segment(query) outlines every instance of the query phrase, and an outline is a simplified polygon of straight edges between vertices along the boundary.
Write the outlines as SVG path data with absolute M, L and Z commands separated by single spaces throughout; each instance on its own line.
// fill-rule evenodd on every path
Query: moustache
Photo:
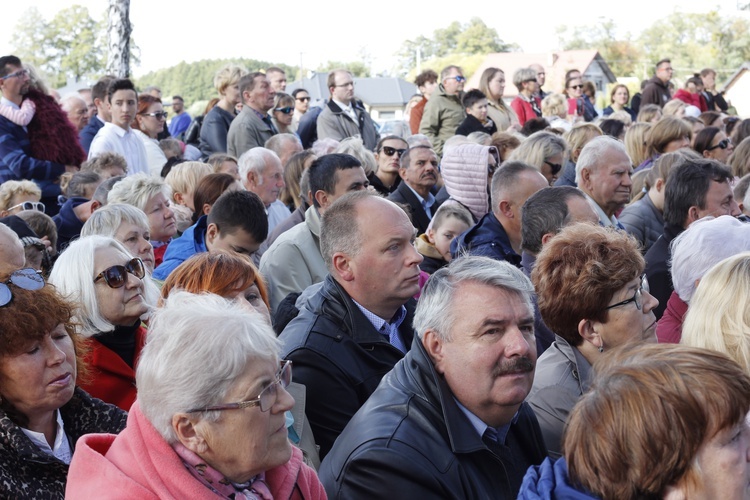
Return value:
M 495 367 L 493 374 L 494 377 L 498 377 L 506 375 L 521 373 L 533 372 L 535 365 L 528 357 L 521 357 L 519 358 L 515 358 L 507 361 L 503 361 L 500 365 Z

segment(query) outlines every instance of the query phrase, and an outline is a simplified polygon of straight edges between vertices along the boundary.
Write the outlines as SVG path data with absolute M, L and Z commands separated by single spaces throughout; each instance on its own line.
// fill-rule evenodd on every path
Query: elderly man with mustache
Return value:
M 398 187 L 387 199 L 410 206 L 413 224 L 417 229 L 419 234 L 425 233 L 434 214 L 439 206 L 436 202 L 435 198 L 431 191 L 437 182 L 438 162 L 437 156 L 431 147 L 420 145 L 408 149 L 401 155 L 399 173 L 402 180 Z
M 524 401 L 532 386 L 537 355 L 534 334 L 534 316 L 531 303 L 532 285 L 522 272 L 510 264 L 485 257 L 470 256 L 457 259 L 433 274 L 423 290 L 415 313 L 414 328 L 417 333 L 408 354 L 383 379 L 377 389 L 351 420 L 322 464 L 319 474 L 330 498 L 392 498 L 395 491 L 398 498 L 516 498 L 526 466 L 543 461 L 547 453 L 534 411 Z

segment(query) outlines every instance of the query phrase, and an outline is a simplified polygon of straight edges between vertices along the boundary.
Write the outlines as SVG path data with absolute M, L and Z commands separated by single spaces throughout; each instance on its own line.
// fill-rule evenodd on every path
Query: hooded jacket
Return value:
M 450 198 L 457 201 L 469 209 L 475 220 L 479 220 L 490 211 L 488 188 L 488 162 L 490 150 L 490 146 L 483 146 L 468 142 L 461 142 L 456 144 L 450 144 L 445 147 L 440 166 L 445 188 Z
M 517 500 L 591 500 L 599 498 L 577 489 L 571 485 L 569 481 L 567 464 L 563 458 L 554 461 L 548 457 L 541 465 L 530 467 L 525 475 Z
M 463 92 L 453 95 L 446 94 L 443 84 L 441 83 L 426 103 L 419 129 L 419 133 L 426 135 L 430 140 L 437 155 L 441 157 L 445 142 L 455 135 L 457 129 L 466 116 L 465 109 L 462 104 Z
M 128 415 L 126 429 L 118 436 L 110 434 L 89 434 L 78 441 L 78 448 L 71 462 L 66 493 L 67 498 L 102 498 L 103 493 L 109 499 L 174 499 L 213 500 L 217 498 L 216 494 L 193 477 L 177 454 L 144 416 L 137 401 Z M 275 499 L 324 499 L 325 494 L 313 470 L 302 463 L 302 451 L 292 446 L 292 456 L 288 463 L 267 471 L 264 479 Z

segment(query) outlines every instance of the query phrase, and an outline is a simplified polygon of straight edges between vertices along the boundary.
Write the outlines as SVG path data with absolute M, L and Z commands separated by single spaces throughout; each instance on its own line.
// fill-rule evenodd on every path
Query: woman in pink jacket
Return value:
M 302 463 L 302 453 L 289 443 L 284 413 L 293 407 L 294 400 L 285 389 L 291 380 L 291 362 L 278 362 L 279 343 L 267 322 L 256 312 L 213 294 L 192 295 L 186 292 L 173 292 L 151 321 L 149 337 L 137 368 L 138 399 L 131 409 L 126 430 L 119 435 L 95 434 L 82 437 L 70 467 L 66 496 L 72 498 L 204 499 L 224 498 L 247 499 L 325 499 L 325 492 L 313 470 Z

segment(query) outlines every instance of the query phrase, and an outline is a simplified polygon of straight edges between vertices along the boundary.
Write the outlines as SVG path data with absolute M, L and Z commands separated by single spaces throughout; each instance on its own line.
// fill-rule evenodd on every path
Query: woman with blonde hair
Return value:
M 681 119 L 673 116 L 665 116 L 653 125 L 648 135 L 646 142 L 646 160 L 636 167 L 636 171 L 644 169 L 650 168 L 656 160 L 663 154 L 676 151 L 682 148 L 690 148 L 692 136 L 692 128 L 688 123 Z
M 504 71 L 496 67 L 491 67 L 484 70 L 480 78 L 479 89 L 487 97 L 488 103 L 488 117 L 496 124 L 498 131 L 503 131 L 509 128 L 511 125 L 518 124 L 518 118 L 514 110 L 507 106 L 503 99 L 503 95 L 506 81 Z
M 167 175 L 164 182 L 171 187 L 171 206 L 174 213 L 178 232 L 180 234 L 193 224 L 192 220 L 192 216 L 195 211 L 193 195 L 198 184 L 205 176 L 210 174 L 213 170 L 210 164 L 194 161 L 182 163 L 174 166 Z
M 9 215 L 13 215 L 25 210 L 35 210 L 44 213 L 46 207 L 41 202 L 42 192 L 38 185 L 32 181 L 28 180 L 9 180 L 0 184 L 0 217 L 5 217 Z
M 672 99 L 663 106 L 662 110 L 664 116 L 674 116 L 679 118 L 683 118 L 685 116 L 685 112 L 688 105 L 684 102 L 680 100 L 676 99 Z
M 548 181 L 550 185 L 553 185 L 562 169 L 565 153 L 567 149 L 567 144 L 563 138 L 553 133 L 544 131 L 540 131 L 533 134 L 523 141 L 519 147 L 514 150 L 508 161 L 521 161 L 539 170 Z
M 742 366 L 746 373 L 750 374 L 750 252 L 743 252 L 720 262 L 708 271 L 701 280 L 691 300 L 683 326 L 681 344 L 722 352 L 726 354 Z
M 296 126 L 292 124 L 295 107 L 295 100 L 291 95 L 277 91 L 274 101 L 274 106 L 272 110 L 272 120 L 277 129 L 279 134 L 286 133 L 296 133 Z
M 569 154 L 562 173 L 555 183 L 554 186 L 568 186 L 577 187 L 575 180 L 575 173 L 576 163 L 581 152 L 587 143 L 594 138 L 603 135 L 601 129 L 596 125 L 592 123 L 577 123 L 563 135 L 563 138 L 568 145 L 568 150 Z
M 750 136 L 749 138 L 744 139 L 735 147 L 734 152 L 730 159 L 729 164 L 733 174 L 736 178 L 741 178 L 750 173 Z
M 649 104 L 641 106 L 636 121 L 638 122 L 655 123 L 659 121 L 663 116 L 663 112 L 661 108 L 657 105 L 653 104 Z
M 235 106 L 241 102 L 241 97 L 239 89 L 239 78 L 249 73 L 246 69 L 240 66 L 230 64 L 220 69 L 214 77 L 214 85 L 220 96 L 218 103 L 206 113 L 200 132 L 200 149 L 204 157 L 208 157 L 213 153 L 227 152 L 227 136 L 229 128 L 236 114 Z
M 565 96 L 561 94 L 551 93 L 546 96 L 542 102 L 542 115 L 546 118 L 549 123 L 550 127 L 557 128 L 564 132 L 571 130 L 572 124 L 566 120 L 568 104 Z
M 624 143 L 628 154 L 630 156 L 633 166 L 636 167 L 645 161 L 648 157 L 646 151 L 646 146 L 648 135 L 653 124 L 646 122 L 636 122 L 626 131 Z

